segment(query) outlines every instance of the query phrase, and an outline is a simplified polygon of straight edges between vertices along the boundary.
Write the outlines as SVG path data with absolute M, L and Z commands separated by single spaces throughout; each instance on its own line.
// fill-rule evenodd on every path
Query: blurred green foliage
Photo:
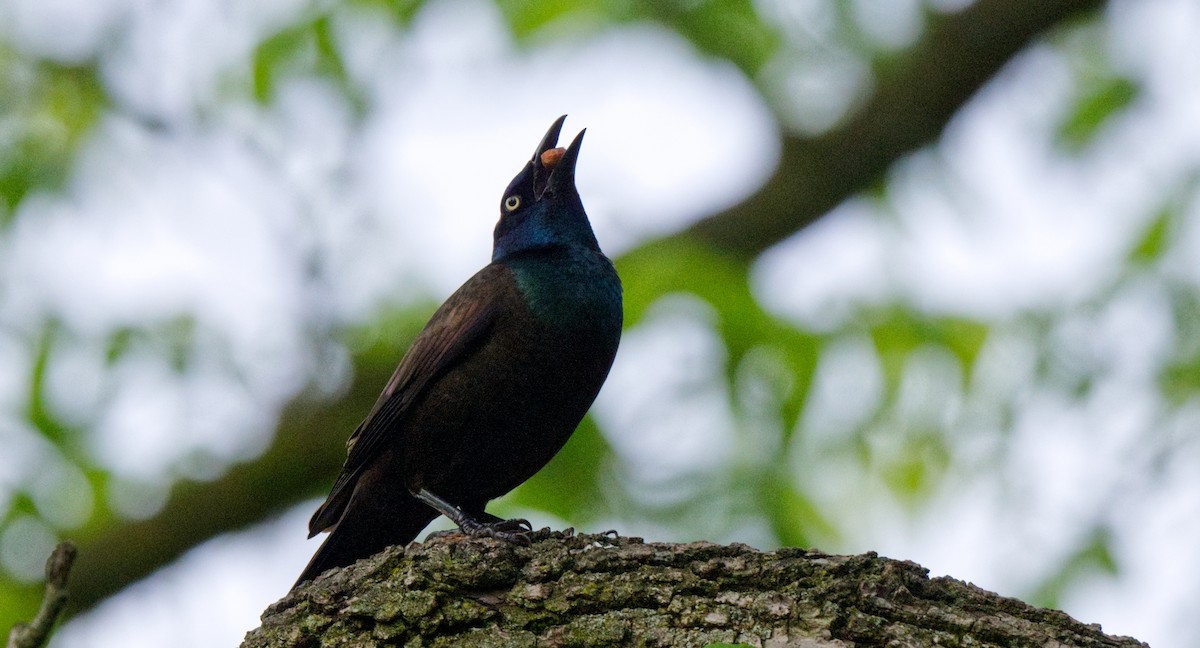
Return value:
M 47 373 L 55 340 L 61 333 L 62 327 L 57 321 L 51 320 L 46 322 L 42 329 L 40 338 L 36 344 L 26 415 L 30 423 L 44 436 L 55 445 L 64 446 L 78 439 L 78 430 L 60 420 L 52 408 L 48 406 L 45 389 Z
M 331 14 L 322 13 L 278 31 L 260 44 L 254 52 L 252 65 L 253 95 L 261 103 L 267 103 L 272 99 L 281 77 L 290 74 L 311 74 L 331 81 L 346 99 L 355 112 L 361 115 L 366 108 L 362 92 L 353 82 L 347 72 L 339 49 L 334 40 Z
M 550 463 L 516 491 L 509 499 L 514 505 L 543 510 L 585 528 L 606 513 L 596 496 L 603 488 L 601 481 L 608 473 L 604 469 L 612 454 L 611 448 L 592 417 L 587 417 L 572 436 L 568 443 Z
M 828 510 L 807 491 L 796 470 L 822 458 L 795 456 L 806 435 L 803 423 L 820 363 L 833 342 L 857 336 L 870 341 L 883 379 L 882 398 L 836 451 L 853 456 L 865 475 L 876 475 L 891 495 L 911 511 L 925 503 L 952 468 L 955 418 L 905 420 L 903 388 L 916 356 L 932 351 L 957 362 L 958 379 L 940 387 L 957 396 L 970 396 L 979 355 L 998 330 L 1020 328 L 1011 324 L 928 314 L 909 302 L 859 310 L 837 331 L 816 333 L 767 310 L 751 287 L 752 268 L 688 238 L 672 237 L 643 246 L 617 260 L 625 285 L 626 327 L 637 328 L 662 299 L 682 294 L 703 301 L 713 312 L 712 326 L 724 349 L 720 368 L 730 409 L 739 420 L 771 426 L 769 450 L 732 464 L 728 475 L 696 475 L 688 498 L 653 510 L 655 518 L 683 529 L 704 505 L 725 496 L 741 505 L 728 526 L 747 518 L 762 519 L 780 544 L 804 546 L 845 541 L 836 510 Z M 93 65 L 66 66 L 0 47 L 0 237 L 22 201 L 38 191 L 55 191 L 70 177 L 71 164 L 90 131 L 111 107 L 101 77 Z M 764 20 L 751 0 L 562 1 L 528 2 L 497 0 L 497 6 L 518 43 L 534 48 L 561 32 L 570 35 L 649 20 L 682 36 L 705 56 L 730 62 L 753 81 L 782 49 L 781 28 Z M 382 9 L 402 31 L 424 3 L 415 1 L 351 0 L 322 4 L 266 36 L 254 48 L 246 68 L 245 98 L 269 106 L 289 75 L 312 75 L 331 81 L 358 116 L 370 110 L 369 101 L 347 70 L 336 28 L 340 10 Z M 618 459 L 604 432 L 589 417 L 561 454 L 506 501 L 517 506 L 539 509 L 580 525 L 627 512 L 610 510 L 610 479 Z M 66 460 L 78 464 L 94 490 L 97 504 L 88 524 L 68 532 L 75 537 L 97 536 L 124 523 L 108 506 L 111 477 L 92 460 L 87 449 L 88 429 L 59 415 L 46 397 L 46 377 L 59 344 L 79 334 L 48 318 L 36 334 L 24 339 L 33 358 L 22 419 Z M 1059 145 L 1079 153 L 1139 98 L 1138 83 L 1109 69 L 1080 72 L 1078 98 L 1063 117 L 1056 135 Z M 359 366 L 391 363 L 428 317 L 435 302 L 419 300 L 382 310 L 366 324 L 331 333 Z M 194 354 L 199 325 L 189 317 L 115 329 L 96 342 L 109 371 L 136 350 L 160 356 L 176 373 L 185 371 Z M 1070 583 L 1087 571 L 1116 572 L 1111 533 L 1098 527 L 1036 593 L 1037 601 L 1053 605 Z M 1137 272 L 1156 273 L 1189 200 L 1180 197 L 1152 218 L 1130 250 L 1122 282 Z M 1162 390 L 1176 407 L 1194 401 L 1200 393 L 1200 343 L 1188 341 L 1160 372 Z M 31 585 L 0 577 L 0 627 L 31 612 L 39 592 Z M 1181 286 L 1170 295 L 1175 321 L 1182 340 L 1200 341 L 1200 297 Z M 1056 375 L 1052 333 L 1060 312 L 1029 317 L 1041 323 L 1030 327 L 1043 369 L 1038 378 L 1052 382 Z M 0 530 L 18 516 L 40 516 L 35 500 L 22 484 L 6 498 L 0 492 Z M 749 399 L 741 388 L 769 371 L 764 364 L 783 369 L 770 397 Z M 851 41 L 863 38 L 850 11 L 833 12 L 842 25 L 833 31 Z M 319 494 L 327 485 L 314 478 L 311 492 L 296 493 L 293 501 Z M 1091 375 L 1080 373 L 1074 395 L 1082 398 Z M 743 443 L 761 443 L 763 437 L 739 431 Z M 872 443 L 877 436 L 894 440 L 884 448 Z
M 1190 287 L 1176 286 L 1170 291 L 1172 312 L 1178 337 L 1182 341 L 1179 349 L 1161 369 L 1159 376 L 1159 383 L 1163 394 L 1175 407 L 1184 407 L 1195 401 L 1200 391 L 1200 296 Z
M 1079 579 L 1100 574 L 1110 576 L 1117 574 L 1119 569 L 1112 552 L 1114 540 L 1111 530 L 1103 526 L 1097 526 L 1081 538 L 1076 548 L 1029 598 L 1030 603 L 1038 606 L 1054 608 L 1059 607 L 1062 596 L 1069 586 Z
M 521 41 L 543 36 L 552 29 L 579 29 L 650 20 L 680 34 L 701 51 L 717 58 L 730 61 L 752 77 L 762 68 L 778 48 L 780 39 L 776 29 L 764 21 L 750 0 L 712 0 L 701 2 L 686 0 L 658 0 L 643 2 L 605 0 L 524 2 L 520 0 L 499 0 L 498 4 L 514 35 Z
M 1142 236 L 1131 250 L 1128 258 L 1131 264 L 1140 265 L 1150 264 L 1159 259 L 1165 251 L 1170 240 L 1169 235 L 1173 222 L 1177 220 L 1179 210 L 1177 205 L 1171 205 L 1164 208 L 1154 217 Z
M 92 66 L 68 66 L 50 61 L 30 59 L 0 43 L 0 226 L 8 223 L 16 207 L 27 195 L 38 189 L 51 190 L 60 186 L 65 179 L 73 156 L 82 140 L 102 113 L 107 103 L 105 92 Z
M 1069 149 L 1078 151 L 1090 143 L 1106 124 L 1134 101 L 1138 94 L 1138 88 L 1133 82 L 1124 78 L 1114 77 L 1098 81 L 1078 102 L 1069 116 L 1062 124 L 1059 131 L 1059 142 Z
M 1106 50 L 1106 36 L 1100 28 L 1084 24 L 1061 40 L 1062 54 L 1068 58 L 1066 62 L 1073 72 L 1076 97 L 1060 121 L 1055 140 L 1065 150 L 1075 154 L 1081 153 L 1117 118 L 1138 98 L 1140 91 L 1138 82 L 1113 67 L 1112 58 Z

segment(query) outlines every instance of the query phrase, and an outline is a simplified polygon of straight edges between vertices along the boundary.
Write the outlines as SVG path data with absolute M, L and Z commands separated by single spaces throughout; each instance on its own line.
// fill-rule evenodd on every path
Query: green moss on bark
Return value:
M 1129 638 L 1105 636 L 1098 626 L 1084 625 L 1057 611 L 1037 609 L 950 578 L 929 578 L 926 570 L 913 563 L 882 558 L 873 553 L 857 556 L 834 556 L 794 548 L 765 553 L 743 545 L 685 544 L 649 544 L 636 539 L 543 532 L 528 547 L 446 533 L 406 548 L 394 548 L 343 570 L 335 570 L 289 594 L 265 612 L 262 626 L 247 635 L 244 648 L 384 646 L 523 646 L 554 647 L 747 645 L 756 647 L 941 646 L 984 647 L 1039 645 L 1120 648 L 1145 645 Z

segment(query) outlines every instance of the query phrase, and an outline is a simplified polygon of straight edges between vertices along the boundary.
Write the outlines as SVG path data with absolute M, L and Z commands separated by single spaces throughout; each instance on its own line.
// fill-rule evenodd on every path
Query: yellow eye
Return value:
M 513 195 L 506 198 L 504 202 L 504 207 L 506 211 L 511 212 L 516 210 L 520 205 L 520 196 Z

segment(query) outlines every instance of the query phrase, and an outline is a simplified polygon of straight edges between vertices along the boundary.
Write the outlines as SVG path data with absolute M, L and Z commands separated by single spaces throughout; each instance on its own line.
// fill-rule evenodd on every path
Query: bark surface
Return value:
M 341 646 L 679 646 L 744 645 L 760 647 L 943 646 L 979 647 L 1038 646 L 1125 647 L 1146 646 L 1131 638 L 1104 635 L 1099 625 L 1082 624 L 1060 611 L 1039 609 L 948 577 L 930 578 L 927 570 L 914 563 L 874 555 L 838 556 L 798 548 L 765 552 L 743 545 L 645 543 L 640 539 L 541 531 L 529 547 L 447 533 L 404 548 L 395 547 L 343 570 L 335 570 L 293 592 L 264 612 L 262 626 L 248 634 L 242 648 Z

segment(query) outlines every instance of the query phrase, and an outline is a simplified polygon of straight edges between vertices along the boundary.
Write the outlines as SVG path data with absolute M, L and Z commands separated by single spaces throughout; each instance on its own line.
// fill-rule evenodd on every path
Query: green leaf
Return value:
M 255 98 L 261 103 L 265 103 L 272 97 L 278 79 L 285 65 L 296 58 L 311 45 L 311 22 L 289 26 L 262 42 L 256 49 L 253 56 L 253 90 Z
M 105 346 L 105 359 L 106 365 L 111 366 L 123 357 L 133 348 L 133 344 L 137 334 L 135 329 L 128 327 L 121 327 L 111 332 L 108 336 Z
M 273 96 L 281 79 L 290 74 L 311 74 L 326 78 L 336 86 L 341 96 L 346 98 L 355 113 L 361 116 L 366 110 L 366 96 L 350 77 L 336 43 L 330 14 L 321 14 L 282 29 L 259 45 L 253 54 L 253 95 L 259 103 L 267 103 Z
M 806 495 L 797 488 L 787 471 L 787 467 L 781 463 L 758 482 L 761 490 L 757 499 L 764 508 L 773 531 L 783 546 L 798 547 L 811 547 L 817 544 L 814 540 L 838 544 L 840 535 L 835 527 Z
M 824 343 L 821 339 L 794 329 L 781 332 L 776 338 L 777 345 L 786 364 L 791 370 L 794 383 L 780 405 L 785 440 L 790 438 L 797 426 L 810 393 Z
M 348 4 L 369 7 L 381 7 L 389 13 L 399 26 L 408 25 L 424 3 L 420 0 L 349 0 Z
M 1178 346 L 1168 361 L 1159 369 L 1158 384 L 1166 401 L 1176 407 L 1184 406 L 1200 393 L 1200 298 L 1191 285 L 1170 286 L 1170 303 Z
M 1090 535 L 1086 536 L 1073 554 L 1061 563 L 1061 567 L 1046 579 L 1036 591 L 1028 598 L 1030 603 L 1038 607 L 1058 608 L 1063 595 L 1071 585 L 1079 581 L 1082 576 L 1098 573 L 1115 577 L 1119 572 L 1119 567 L 1111 549 L 1113 539 L 1111 530 L 1102 525 L 1097 525 Z
M 1191 176 L 1170 192 L 1153 218 L 1143 231 L 1130 251 L 1127 258 L 1132 265 L 1139 266 L 1148 265 L 1160 259 L 1169 248 L 1177 231 L 1179 222 L 1194 204 L 1197 199 L 1197 189 L 1200 185 L 1200 177 L 1193 173 Z
M 929 340 L 921 330 L 921 324 L 908 313 L 896 310 L 887 313 L 887 317 L 871 328 L 870 333 L 888 385 L 893 386 L 899 384 L 909 355 L 920 346 Z
M 888 385 L 895 386 L 899 383 L 909 355 L 918 348 L 927 344 L 939 345 L 953 353 L 963 365 L 965 380 L 974 364 L 987 337 L 988 327 L 982 323 L 959 318 L 924 318 L 915 313 L 898 308 L 892 308 L 879 314 L 870 329 L 870 335 L 875 345 Z
M 986 341 L 989 330 L 988 326 L 982 323 L 958 318 L 947 318 L 939 320 L 939 341 L 958 358 L 965 370 L 965 377 L 969 376 L 981 349 Z
M 1161 256 L 1168 242 L 1168 229 L 1173 216 L 1173 210 L 1165 207 L 1151 222 L 1130 252 L 1128 258 L 1129 262 L 1136 264 L 1146 264 L 1156 260 Z
M 1178 407 L 1183 405 L 1200 393 L 1200 357 L 1191 357 L 1172 361 L 1162 368 L 1158 381 L 1164 395 L 1170 403 Z
M 1080 99 L 1074 110 L 1059 128 L 1058 141 L 1068 150 L 1079 151 L 1091 143 L 1103 127 L 1116 115 L 1133 102 L 1138 93 L 1138 86 L 1127 78 L 1111 77 L 1100 82 Z
M 505 18 L 514 36 L 519 40 L 526 40 L 539 33 L 554 23 L 570 21 L 574 25 L 582 23 L 600 24 L 616 21 L 624 21 L 630 18 L 629 7 L 622 2 L 606 2 L 602 0 L 541 0 L 533 2 L 525 0 L 500 0 L 496 3 Z
M 900 448 L 892 455 L 884 458 L 880 471 L 881 477 L 892 493 L 902 502 L 910 506 L 914 506 L 924 501 L 940 482 L 946 471 L 950 461 L 950 456 L 944 440 L 937 430 L 918 430 L 909 432 Z
M 0 114 L 4 114 L 7 125 L 5 137 L 0 138 L 0 226 L 25 196 L 36 189 L 53 189 L 61 186 L 66 177 L 75 149 L 90 130 L 109 103 L 92 65 L 70 66 L 30 61 L 0 49 Z
M 618 0 L 544 0 L 536 2 L 525 0 L 499 0 L 498 5 L 514 35 L 521 41 L 544 33 L 547 28 L 556 24 L 583 25 L 595 26 L 627 23 L 640 20 L 653 20 L 674 31 L 688 40 L 700 51 L 729 61 L 753 77 L 777 50 L 781 39 L 776 29 L 761 20 L 751 0 L 658 0 L 651 2 L 633 2 Z
M 777 50 L 781 40 L 777 30 L 762 21 L 756 11 L 754 3 L 749 0 L 712 0 L 701 2 L 689 0 L 675 0 L 650 3 L 651 11 L 663 22 L 691 41 L 697 48 L 709 54 L 729 60 L 749 76 L 754 77 Z
M 48 320 L 43 326 L 37 341 L 29 387 L 26 415 L 31 425 L 40 432 L 50 441 L 61 446 L 69 439 L 76 438 L 78 431 L 63 421 L 52 411 L 47 400 L 46 387 L 47 376 L 54 349 L 63 332 L 63 326 L 56 320 Z

